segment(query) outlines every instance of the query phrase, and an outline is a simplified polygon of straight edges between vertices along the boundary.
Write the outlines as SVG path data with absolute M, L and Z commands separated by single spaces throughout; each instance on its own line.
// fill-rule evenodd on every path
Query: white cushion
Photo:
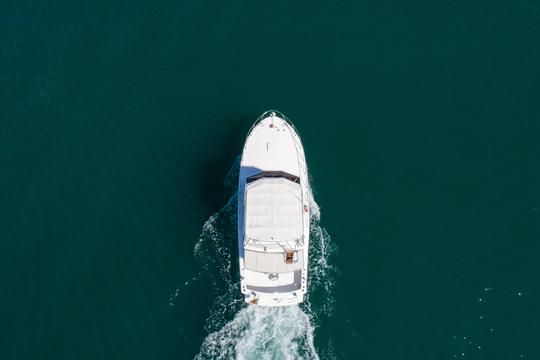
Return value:
M 246 185 L 245 210 L 245 234 L 246 238 L 262 241 L 290 241 L 300 239 L 302 235 L 302 225 L 303 212 L 300 185 L 284 178 L 262 178 Z

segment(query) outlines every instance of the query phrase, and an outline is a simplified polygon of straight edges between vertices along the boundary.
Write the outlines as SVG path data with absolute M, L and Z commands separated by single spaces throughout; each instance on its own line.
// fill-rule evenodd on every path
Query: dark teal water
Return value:
M 394 359 L 540 359 L 540 36 L 540 3 L 536 1 L 371 1 L 306 2 L 130 1 L 87 2 L 7 1 L 0 6 L 0 276 L 0 359 L 189 359 L 198 357 L 281 358 Z M 235 284 L 234 241 L 234 210 L 226 205 L 234 191 L 230 178 L 250 124 L 269 107 L 281 110 L 295 123 L 303 140 L 321 218 L 315 221 L 314 275 L 308 306 L 272 313 L 242 307 Z

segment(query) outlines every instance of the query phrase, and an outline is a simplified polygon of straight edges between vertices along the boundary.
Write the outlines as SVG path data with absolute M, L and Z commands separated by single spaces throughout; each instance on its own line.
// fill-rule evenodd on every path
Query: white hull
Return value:
M 297 132 L 281 113 L 270 111 L 263 114 L 253 126 L 249 133 L 244 146 L 240 168 L 238 194 L 238 235 L 241 290 L 246 302 L 266 306 L 282 306 L 302 303 L 307 290 L 309 233 L 310 220 L 309 207 L 309 186 L 307 169 L 303 147 Z

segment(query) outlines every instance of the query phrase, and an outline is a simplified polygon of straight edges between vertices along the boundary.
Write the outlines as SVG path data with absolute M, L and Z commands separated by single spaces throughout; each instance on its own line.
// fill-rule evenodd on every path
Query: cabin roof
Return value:
M 303 214 L 301 188 L 299 184 L 285 178 L 279 177 L 275 178 L 262 178 L 247 184 L 246 188 L 245 205 L 245 237 L 249 239 L 268 242 L 279 242 L 296 240 L 302 238 L 302 218 Z

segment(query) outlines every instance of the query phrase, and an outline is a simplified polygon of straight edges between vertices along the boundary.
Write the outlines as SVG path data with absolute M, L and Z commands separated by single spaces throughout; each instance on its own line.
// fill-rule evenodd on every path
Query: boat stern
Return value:
M 248 294 L 244 294 L 245 298 L 245 302 L 249 304 L 255 304 L 261 306 L 276 307 L 293 305 L 301 303 L 304 299 L 304 295 L 300 291 L 288 293 L 277 293 L 273 294 L 265 293 L 259 293 L 251 290 Z

